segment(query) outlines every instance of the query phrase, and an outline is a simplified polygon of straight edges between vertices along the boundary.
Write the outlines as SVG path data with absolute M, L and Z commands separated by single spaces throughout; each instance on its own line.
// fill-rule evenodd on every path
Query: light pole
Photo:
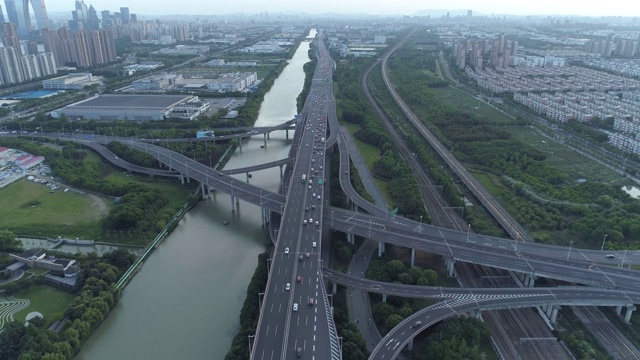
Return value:
M 570 246 L 568 251 L 567 260 L 569 260 L 570 255 L 573 241 L 570 241 Z
M 258 294 L 259 305 L 259 309 L 261 309 L 261 296 L 265 294 L 261 292 L 260 292 Z
M 422 223 L 423 215 L 420 216 L 419 232 L 421 235 Z
M 624 266 L 624 264 L 626 257 L 627 250 L 625 250 L 623 256 L 623 258 L 621 264 L 621 268 L 625 267 Z
M 371 229 L 372 221 L 370 218 L 369 225 L 369 236 L 367 237 L 371 238 Z
M 603 250 L 607 236 L 609 235 L 607 234 L 605 234 L 603 240 L 601 248 L 601 251 L 603 251 Z
M 333 229 L 334 226 L 334 212 L 332 209 L 331 216 L 331 225 Z
M 249 352 L 250 360 L 251 358 L 252 351 L 251 342 L 251 338 L 255 338 L 255 335 L 248 335 L 249 349 L 248 348 Z
M 469 243 L 470 231 L 470 224 L 468 224 L 467 238 L 466 241 L 467 245 Z

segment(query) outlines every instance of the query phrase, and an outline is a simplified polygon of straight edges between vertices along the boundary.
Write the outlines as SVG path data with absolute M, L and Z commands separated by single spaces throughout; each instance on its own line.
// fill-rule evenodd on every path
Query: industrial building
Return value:
M 54 119 L 64 115 L 72 119 L 85 119 L 111 121 L 120 120 L 146 121 L 151 120 L 163 120 L 169 117 L 179 117 L 193 119 L 208 109 L 208 103 L 202 101 L 196 96 L 168 95 L 100 95 L 74 103 L 51 113 Z M 174 109 L 177 113 L 173 114 Z
M 95 77 L 90 73 L 72 73 L 67 75 L 50 79 L 44 80 L 43 79 L 42 84 L 44 89 L 64 90 L 79 90 L 87 86 L 95 84 L 102 84 L 101 77 Z

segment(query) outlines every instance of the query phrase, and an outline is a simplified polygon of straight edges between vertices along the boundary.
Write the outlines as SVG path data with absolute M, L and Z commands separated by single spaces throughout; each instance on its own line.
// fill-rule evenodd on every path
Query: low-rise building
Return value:
M 97 84 L 102 84 L 102 77 L 95 77 L 90 73 L 71 73 L 71 74 L 42 81 L 43 88 L 53 90 L 78 90 L 90 85 Z

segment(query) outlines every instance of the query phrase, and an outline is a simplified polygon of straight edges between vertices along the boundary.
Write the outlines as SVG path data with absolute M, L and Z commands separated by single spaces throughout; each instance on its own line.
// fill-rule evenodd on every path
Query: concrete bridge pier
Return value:
M 412 351 L 413 349 L 413 338 L 411 338 L 407 345 L 407 349 L 408 351 Z
M 555 305 L 550 307 L 552 308 L 551 314 L 550 321 L 552 324 L 556 324 L 558 311 L 559 311 L 561 307 L 559 305 Z
M 249 177 L 250 179 L 249 175 L 250 175 L 248 171 L 245 175 L 246 175 L 246 182 L 249 183 Z
M 204 183 L 201 183 L 201 195 L 203 200 L 207 198 L 206 188 L 207 190 L 207 188 Z
M 279 165 L 280 171 L 280 180 L 284 179 L 283 178 L 283 165 Z
M 447 268 L 448 276 L 451 277 L 455 277 L 455 269 L 454 264 L 455 266 L 455 261 L 453 258 L 447 257 L 445 259 L 445 265 Z
M 184 185 L 185 181 L 183 180 L 185 180 L 183 175 L 181 173 L 180 176 L 181 185 Z
M 355 240 L 354 242 L 354 235 L 350 233 L 345 234 L 347 235 L 347 242 L 350 244 L 354 244 Z
M 549 304 L 545 305 L 544 309 L 546 317 L 549 319 L 551 318 L 552 311 L 553 309 L 553 305 Z
M 235 210 L 236 204 L 234 200 L 235 200 L 233 195 L 230 196 L 231 204 L 231 211 L 234 212 Z
M 267 133 L 263 134 L 264 146 L 266 149 L 267 143 L 267 134 L 265 134 Z
M 387 295 L 386 294 L 382 294 L 382 301 L 386 303 L 387 299 Z
M 616 314 L 619 316 L 621 316 L 622 306 L 620 305 L 618 306 L 616 306 Z
M 289 128 L 285 129 L 286 133 L 286 140 L 290 139 L 289 138 L 289 129 L 287 129 Z
M 385 243 L 383 241 L 379 241 L 378 244 L 378 257 L 381 257 L 385 250 Z
M 267 132 L 266 135 L 267 139 L 270 140 L 270 132 Z
M 414 267 L 415 265 L 415 253 L 416 253 L 415 249 L 412 248 L 411 251 L 411 267 Z
M 332 282 L 332 295 L 335 295 L 337 292 L 337 282 Z
M 626 308 L 625 316 L 624 320 L 626 324 L 629 324 L 630 322 L 631 317 L 636 308 L 633 304 L 629 304 L 631 305 L 627 305 Z
M 532 274 L 526 274 L 525 277 L 525 282 L 524 280 L 525 287 L 534 287 L 536 278 L 536 276 Z
M 242 152 L 242 138 L 239 138 L 238 141 L 240 152 Z
M 474 309 L 471 314 L 474 318 L 479 319 L 481 318 L 482 312 L 480 309 Z
M 265 225 L 265 208 L 261 208 L 261 219 L 262 221 L 261 226 L 264 227 Z

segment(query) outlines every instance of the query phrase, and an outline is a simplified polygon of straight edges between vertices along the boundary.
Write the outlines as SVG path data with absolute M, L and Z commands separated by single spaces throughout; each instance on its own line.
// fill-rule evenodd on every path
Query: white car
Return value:
M 294 303 L 293 306 L 293 311 L 298 311 L 298 303 Z
M 287 246 L 284 251 L 285 254 L 289 254 L 289 249 Z
M 316 221 L 315 224 L 317 226 L 319 226 L 319 221 Z M 315 247 L 315 246 L 314 245 L 314 247 Z
M 321 196 L 319 194 L 317 197 L 317 200 L 321 200 Z
M 307 220 L 305 220 L 307 219 L 303 220 L 303 225 L 307 225 Z
M 312 247 L 315 248 L 317 247 L 317 243 L 316 242 L 312 242 Z
M 291 285 L 290 287 L 290 283 L 286 283 L 285 289 L 286 291 L 290 291 Z

